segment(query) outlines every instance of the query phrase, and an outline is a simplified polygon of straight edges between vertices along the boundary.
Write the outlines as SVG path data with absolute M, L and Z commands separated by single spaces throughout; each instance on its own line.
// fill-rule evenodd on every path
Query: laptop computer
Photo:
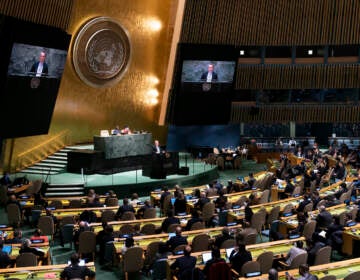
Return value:
M 12 246 L 10 245 L 4 245 L 2 249 L 2 252 L 4 252 L 8 254 L 11 254 L 12 250 Z
M 212 258 L 212 256 L 211 252 L 205 252 L 207 253 L 203 253 L 202 256 L 202 260 L 204 264 Z
M 176 236 L 176 233 L 172 232 L 173 233 L 169 233 L 168 236 L 169 239 L 172 237 Z
M 34 244 L 44 243 L 45 240 L 41 238 L 37 238 L 39 239 L 33 239 L 32 238 L 31 243 Z
M 261 272 L 259 271 L 255 272 L 250 272 L 245 274 L 246 279 L 247 278 L 251 277 L 260 276 L 261 274 Z

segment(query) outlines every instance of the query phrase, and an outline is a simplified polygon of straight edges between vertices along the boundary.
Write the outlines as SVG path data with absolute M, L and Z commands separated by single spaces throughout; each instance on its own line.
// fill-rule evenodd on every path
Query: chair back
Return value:
M 152 280 L 166 280 L 167 278 L 167 259 L 159 259 L 155 261 L 152 266 Z
M 11 203 L 7 205 L 6 208 L 8 218 L 8 222 L 10 225 L 19 226 L 21 222 L 21 212 L 19 208 L 16 204 L 12 203 Z
M 330 263 L 332 250 L 331 246 L 326 246 L 321 248 L 320 248 L 316 254 L 314 262 L 314 265 L 318 265 Z
M 241 276 L 245 276 L 247 273 L 256 272 L 260 272 L 260 266 L 259 262 L 255 261 L 248 261 L 242 266 L 241 271 Z
M 141 228 L 140 234 L 141 233 L 147 235 L 151 235 L 156 233 L 156 226 L 154 224 L 150 223 L 146 224 Z
M 289 269 L 293 269 L 297 268 L 302 264 L 308 263 L 307 262 L 308 255 L 307 252 L 305 252 L 300 254 L 299 254 L 295 256 L 291 263 L 289 267 Z
M 170 224 L 167 229 L 168 234 L 169 233 L 171 233 L 175 232 L 176 228 L 180 226 L 181 228 L 181 225 L 179 224 Z
M 92 253 L 94 254 L 96 250 L 96 233 L 95 233 L 91 231 L 84 231 L 80 233 L 79 238 L 79 251 L 78 249 L 79 254 L 88 254 Z
M 240 169 L 242 165 L 242 160 L 240 156 L 236 156 L 234 160 L 234 169 Z
M 108 207 L 113 206 L 119 206 L 118 198 L 114 197 L 110 197 L 106 199 L 106 204 Z
M 244 244 L 247 245 L 256 244 L 257 234 L 255 233 L 250 233 L 246 235 L 244 239 Z
M 252 215 L 251 220 L 251 227 L 255 229 L 258 233 L 262 231 L 261 230 L 263 226 L 265 223 L 266 215 L 266 211 L 264 210 L 259 210 L 259 211 Z
M 224 241 L 223 241 L 221 245 L 220 244 L 220 249 L 232 248 L 236 246 L 236 240 L 234 239 L 228 239 Z
M 198 221 L 199 222 L 194 222 L 196 223 L 192 224 L 190 230 L 195 230 L 204 229 L 205 227 L 205 226 L 204 222 Z
M 345 211 L 344 211 L 340 213 L 339 216 L 339 224 L 343 226 L 345 225 L 346 216 L 347 212 Z
M 75 221 L 73 216 L 64 216 L 61 220 L 60 222 L 62 226 L 68 224 L 75 224 Z
M 272 267 L 274 255 L 273 252 L 269 251 L 268 252 L 264 252 L 259 255 L 256 260 L 260 265 L 260 270 L 262 274 L 266 274 Z
M 168 211 L 170 208 L 171 206 L 172 208 L 171 201 L 172 195 L 170 194 L 166 196 L 165 195 L 165 199 L 164 197 L 162 208 L 161 211 L 163 215 L 166 215 Z
M 336 280 L 337 279 L 336 276 L 332 275 L 327 275 L 323 277 L 318 280 Z
M 69 207 L 70 208 L 80 208 L 82 207 L 82 203 L 81 200 L 77 200 L 74 199 L 70 200 Z
M 299 196 L 301 192 L 301 187 L 300 186 L 296 186 L 293 191 L 292 196 L 295 197 Z
M 8 201 L 7 186 L 3 185 L 0 185 L 0 205 L 2 206 L 6 205 L 7 201 Z
M 265 189 L 262 193 L 260 199 L 260 204 L 263 204 L 269 202 L 270 189 L 269 191 L 269 189 Z
M 121 226 L 119 230 L 119 233 L 122 235 L 131 234 L 135 232 L 134 226 L 131 224 L 125 224 Z
M 317 222 L 314 220 L 312 220 L 308 222 L 304 225 L 303 234 L 303 236 L 307 239 L 312 239 L 312 236 L 315 231 Z
M 49 205 L 48 206 L 48 207 L 52 207 L 56 209 L 63 209 L 63 205 L 61 201 L 62 200 L 54 200 L 52 201 L 51 201 Z
M 114 246 L 114 241 L 109 241 L 105 244 L 104 257 L 104 261 L 107 263 L 109 263 L 113 264 L 114 260 L 115 253 Z
M 292 213 L 293 207 L 292 203 L 288 203 L 290 204 L 285 205 L 284 209 L 282 215 L 283 213 L 283 215 L 288 213 Z
M 213 216 L 215 212 L 215 204 L 212 202 L 208 202 L 204 204 L 202 211 L 202 218 L 205 222 L 209 222 Z
M 37 227 L 37 224 L 40 217 L 42 213 L 42 210 L 40 210 L 32 209 L 31 212 L 31 222 L 34 227 Z
M 266 221 L 267 224 L 270 225 L 272 224 L 272 222 L 279 219 L 280 207 L 278 204 L 277 206 L 276 206 L 271 209 Z
M 304 212 L 307 213 L 313 211 L 313 202 L 311 202 L 307 204 L 304 208 Z
M 121 217 L 121 220 L 124 221 L 131 220 L 135 220 L 136 218 L 134 213 L 130 211 L 127 211 L 123 213 Z
M 218 263 L 214 263 L 210 266 L 207 274 L 206 277 L 207 280 L 220 280 L 218 279 L 225 280 L 232 280 L 232 275 L 231 270 L 229 266 L 226 262 L 216 262 Z
M 342 279 L 345 280 L 356 280 L 360 279 L 360 271 L 354 271 L 356 272 L 351 272 L 353 273 L 349 274 L 344 278 Z
M 38 227 L 44 235 L 48 235 L 53 236 L 55 231 L 55 227 L 53 219 L 51 216 L 41 216 L 38 221 Z
M 72 248 L 73 237 L 74 225 L 75 224 L 63 224 L 63 226 L 61 228 L 62 236 L 64 244 L 69 243 L 70 243 L 70 247 Z
M 225 161 L 223 157 L 222 156 L 218 156 L 216 159 L 216 164 L 220 170 L 224 170 L 225 168 Z
M 186 244 L 183 244 L 176 246 L 173 251 L 174 254 L 176 254 L 181 251 L 184 251 L 186 246 L 188 246 Z
M 140 271 L 143 267 L 144 260 L 143 257 L 143 249 L 140 247 L 132 247 L 127 249 L 123 257 L 123 271 L 126 273 L 136 272 Z
M 156 218 L 156 208 L 146 208 L 144 212 L 143 218 L 146 219 Z
M 101 215 L 101 221 L 103 222 L 107 222 L 114 221 L 115 219 L 115 212 L 111 210 L 107 209 L 108 210 L 103 211 Z
M 194 237 L 192 241 L 192 251 L 195 252 L 205 251 L 209 249 L 209 236 L 206 234 L 199 234 Z
M 161 241 L 153 241 L 147 245 L 145 258 L 144 263 L 145 267 L 147 267 L 149 268 L 153 265 L 156 258 L 156 255 L 159 250 L 159 243 L 160 245 Z
M 37 257 L 35 254 L 31 253 L 21 253 L 16 259 L 16 267 L 22 267 L 33 266 L 37 266 Z

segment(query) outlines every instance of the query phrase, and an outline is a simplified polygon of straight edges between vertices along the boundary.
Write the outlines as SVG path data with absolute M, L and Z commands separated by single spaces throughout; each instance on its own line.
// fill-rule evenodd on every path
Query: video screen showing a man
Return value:
M 48 66 L 46 62 L 45 61 L 46 57 L 46 53 L 43 51 L 41 51 L 39 56 L 39 60 L 33 64 L 29 73 L 34 75 L 37 77 L 39 77 L 48 75 Z
M 209 63 L 207 71 L 205 72 L 201 75 L 201 79 L 202 81 L 206 81 L 207 83 L 216 82 L 218 80 L 218 76 L 216 72 L 214 70 L 214 65 Z

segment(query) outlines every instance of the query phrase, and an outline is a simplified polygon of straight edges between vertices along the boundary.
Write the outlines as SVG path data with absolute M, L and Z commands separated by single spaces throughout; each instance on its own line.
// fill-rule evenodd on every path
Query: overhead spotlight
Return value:
M 146 20 L 146 24 L 149 29 L 150 30 L 154 31 L 158 31 L 162 28 L 162 24 L 160 20 L 153 18 L 151 18 Z
M 153 76 L 150 76 L 149 75 L 148 80 L 151 85 L 155 85 L 159 84 L 159 79 L 157 77 Z
M 308 55 L 313 55 L 313 50 L 311 49 L 308 50 Z
M 240 50 L 240 54 L 241 56 L 245 55 L 245 51 L 244 50 Z

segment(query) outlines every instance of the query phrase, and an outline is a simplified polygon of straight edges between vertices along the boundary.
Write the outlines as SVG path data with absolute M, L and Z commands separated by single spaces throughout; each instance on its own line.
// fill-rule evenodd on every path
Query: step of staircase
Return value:
M 60 196 L 80 196 L 84 195 L 84 191 L 85 189 L 84 184 L 78 183 L 76 184 L 49 184 L 46 189 L 45 196 L 49 196 L 53 197 Z

